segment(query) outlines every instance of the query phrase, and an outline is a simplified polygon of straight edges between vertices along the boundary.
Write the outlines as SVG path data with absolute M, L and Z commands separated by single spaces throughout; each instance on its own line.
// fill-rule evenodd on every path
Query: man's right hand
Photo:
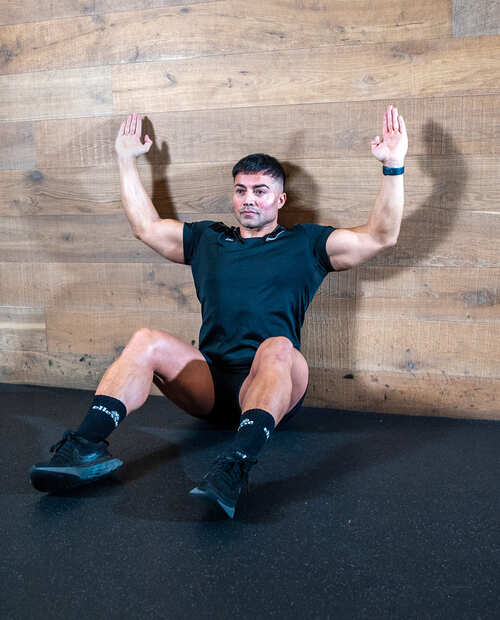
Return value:
M 122 123 L 115 142 L 115 150 L 118 156 L 119 160 L 133 159 L 140 155 L 148 152 L 152 144 L 152 141 L 147 134 L 144 139 L 144 144 L 141 140 L 142 126 L 142 117 L 134 113 L 126 118 Z

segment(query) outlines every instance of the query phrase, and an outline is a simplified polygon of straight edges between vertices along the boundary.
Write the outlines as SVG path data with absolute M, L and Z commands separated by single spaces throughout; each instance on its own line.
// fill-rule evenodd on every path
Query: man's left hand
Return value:
M 372 154 L 381 162 L 386 166 L 395 168 L 404 166 L 404 161 L 408 148 L 408 140 L 405 123 L 403 118 L 394 106 L 389 105 L 384 115 L 383 126 L 383 137 L 376 136 L 371 144 Z

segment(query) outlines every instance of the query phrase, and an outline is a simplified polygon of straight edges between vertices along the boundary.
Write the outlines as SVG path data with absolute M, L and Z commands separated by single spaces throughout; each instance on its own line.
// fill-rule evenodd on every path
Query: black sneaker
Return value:
M 90 441 L 71 431 L 67 431 L 59 442 L 50 448 L 50 452 L 55 453 L 50 461 L 33 465 L 30 470 L 30 477 L 32 485 L 38 490 L 44 492 L 64 491 L 91 482 L 108 474 L 120 467 L 124 463 L 118 459 L 113 458 L 107 450 L 108 442 L 104 440 L 96 443 Z
M 199 485 L 190 491 L 190 495 L 201 497 L 212 501 L 218 504 L 230 518 L 234 518 L 236 504 L 243 486 L 248 484 L 248 473 L 252 466 L 257 463 L 257 460 L 248 458 L 240 452 L 235 452 L 230 455 L 217 457 L 211 470 L 204 477 Z

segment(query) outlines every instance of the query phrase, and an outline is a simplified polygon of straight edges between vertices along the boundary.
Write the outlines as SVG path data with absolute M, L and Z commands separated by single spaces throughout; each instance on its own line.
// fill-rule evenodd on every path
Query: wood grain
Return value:
M 33 124 L 29 121 L 20 123 L 0 123 L 0 170 L 19 169 L 27 169 L 35 167 L 35 144 Z
M 46 335 L 45 331 L 46 327 L 44 311 L 38 308 L 16 307 L 9 307 L 3 304 L 0 308 L 0 349 L 4 351 L 47 351 Z M 1 303 L 5 303 L 4 299 Z
M 190 269 L 186 266 L 172 263 L 103 263 L 97 267 L 92 263 L 40 263 L 36 262 L 12 263 L 0 263 L 0 278 L 3 303 L 8 306 L 47 308 L 49 314 L 54 310 L 77 310 L 83 308 L 91 310 L 158 310 L 183 313 L 198 313 L 200 308 L 195 292 Z
M 93 354 L 104 354 L 112 352 L 118 353 L 127 343 L 137 330 L 144 327 L 170 333 L 185 342 L 197 346 L 201 319 L 198 313 L 186 313 L 182 314 L 162 311 L 149 311 L 143 310 L 123 312 L 117 311 L 98 311 L 86 312 L 53 310 L 47 318 L 47 344 L 49 353 L 63 353 L 78 352 Z
M 94 13 L 94 8 L 95 0 L 59 0 L 56 2 L 45 2 L 38 0 L 2 0 L 2 10 L 0 14 L 0 25 L 11 24 L 25 24 L 31 22 L 51 20 L 67 17 L 75 17 Z
M 95 216 L 50 216 L 0 217 L 0 240 L 4 262 L 26 262 L 28 255 L 33 261 L 48 262 L 81 262 L 108 263 L 121 262 L 157 263 L 165 260 L 134 237 L 124 214 Z M 495 268 L 500 266 L 497 240 L 500 234 L 500 218 L 485 212 L 469 213 L 459 212 L 455 213 L 429 208 L 425 204 L 408 209 L 397 246 L 373 258 L 373 265 L 408 267 L 420 266 L 467 267 Z M 364 212 L 360 210 L 355 219 L 331 210 L 318 210 L 316 223 L 341 227 L 347 227 L 365 223 L 369 208 Z M 178 219 L 182 221 L 193 221 L 204 219 L 223 221 L 231 226 L 236 222 L 228 210 L 228 214 L 204 212 L 202 219 L 197 213 L 178 213 Z M 291 211 L 281 220 L 288 224 L 311 220 L 310 213 Z
M 419 3 L 403 0 L 397 12 L 389 0 L 379 0 L 376 13 L 370 10 L 371 5 L 368 0 L 326 3 L 319 5 L 308 2 L 299 5 L 285 1 L 271 2 L 255 0 L 250 4 L 244 0 L 229 0 L 182 6 L 173 6 L 125 12 L 102 13 L 28 24 L 0 26 L 0 38 L 3 43 L 0 55 L 0 74 L 12 74 L 46 70 L 121 64 L 196 57 L 292 49 L 315 49 L 321 46 L 410 40 L 414 38 L 435 38 L 450 35 L 450 23 L 448 2 L 435 3 L 431 0 L 423 0 Z
M 93 68 L 52 71 L 44 71 L 11 75 L 0 75 L 0 90 L 2 94 L 0 101 L 0 121 L 30 121 L 47 118 L 63 118 L 110 114 L 112 107 L 110 76 L 110 68 Z
M 0 216 L 53 215 L 101 215 L 122 213 L 118 165 L 78 168 L 56 168 L 0 172 Z M 373 157 L 357 159 L 354 168 L 351 161 L 343 159 L 326 160 L 320 159 L 288 160 L 284 164 L 288 174 L 287 187 L 287 203 L 281 215 L 301 211 L 300 217 L 313 220 L 334 215 L 355 226 L 363 218 L 374 202 L 381 184 L 380 166 Z M 466 159 L 461 155 L 436 157 L 408 157 L 406 164 L 405 193 L 408 214 L 412 214 L 417 207 L 454 214 L 458 212 L 479 212 L 500 213 L 500 188 L 489 180 L 500 176 L 500 159 L 492 156 L 471 156 Z M 196 214 L 203 220 L 206 213 L 230 214 L 232 190 L 231 163 L 222 164 L 140 165 L 139 170 L 143 184 L 160 214 L 171 217 L 177 211 Z
M 311 367 L 320 368 L 350 368 L 352 373 L 358 370 L 405 372 L 412 374 L 429 373 L 438 374 L 444 372 L 451 375 L 471 377 L 497 377 L 500 360 L 500 326 L 498 322 L 472 323 L 453 321 L 415 321 L 402 316 L 391 322 L 389 318 L 363 319 L 353 315 L 349 318 L 316 319 L 311 314 L 305 322 L 303 330 L 303 352 Z
M 500 379 L 456 376 L 446 373 L 434 374 L 430 373 L 414 374 L 380 371 L 358 371 L 353 374 L 350 369 L 320 369 L 312 368 L 310 372 L 310 383 L 305 402 L 306 406 L 339 408 L 357 411 L 428 416 L 439 416 L 457 418 L 500 419 L 498 407 L 498 395 L 500 391 Z
M 24 24 L 32 22 L 47 21 L 64 18 L 99 14 L 112 12 L 150 9 L 160 7 L 169 7 L 178 5 L 185 6 L 198 3 L 216 2 L 221 0 L 120 0 L 119 4 L 114 0 L 59 0 L 55 2 L 42 2 L 38 0 L 2 0 L 2 13 L 0 13 L 0 25 L 9 24 Z
M 139 162 L 165 167 L 167 163 L 235 162 L 245 154 L 252 152 L 269 152 L 281 160 L 356 158 L 370 156 L 369 143 L 379 131 L 387 101 L 371 101 L 267 106 L 217 110 L 198 110 L 183 112 L 158 112 L 148 116 L 146 131 L 155 142 L 147 157 L 139 157 Z M 410 157 L 421 155 L 496 155 L 500 153 L 500 95 L 392 100 L 405 117 L 410 138 Z M 123 117 L 94 117 L 40 121 L 35 124 L 37 165 L 42 169 L 99 166 L 114 163 L 113 144 Z
M 369 262 L 359 268 L 338 273 L 326 278 L 312 302 L 308 314 L 312 319 L 354 316 L 361 319 L 378 319 L 385 316 L 391 322 L 401 319 L 436 321 L 480 322 L 491 323 L 500 321 L 500 270 L 495 269 L 428 267 L 413 267 L 402 269 L 395 267 L 378 267 Z
M 500 3 L 487 0 L 475 0 L 474 4 L 464 0 L 453 0 L 452 7 L 452 25 L 453 35 L 459 37 L 468 36 L 491 35 L 500 34 Z
M 132 110 L 151 113 L 159 111 L 206 109 L 271 105 L 390 99 L 397 98 L 462 95 L 465 82 L 468 94 L 496 94 L 500 92 L 500 38 L 493 37 L 485 39 L 448 39 L 388 44 L 345 46 L 327 46 L 313 50 L 289 50 L 281 52 L 262 52 L 162 62 L 138 63 L 124 67 L 112 66 L 113 96 L 113 113 L 125 114 Z

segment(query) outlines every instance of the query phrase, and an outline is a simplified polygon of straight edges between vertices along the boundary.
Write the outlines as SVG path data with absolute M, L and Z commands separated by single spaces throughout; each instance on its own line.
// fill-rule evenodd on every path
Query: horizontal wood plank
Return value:
M 60 353 L 55 355 L 46 352 L 26 351 L 0 351 L 0 381 L 8 383 L 87 389 L 95 391 L 99 381 L 106 369 L 114 360 L 116 356 L 112 354 L 96 356 L 77 354 L 66 354 Z
M 435 416 L 500 420 L 498 401 L 500 397 L 500 381 L 499 377 L 489 378 L 467 377 L 427 373 L 412 375 L 404 373 L 380 371 L 358 371 L 353 374 L 350 369 L 330 369 L 312 368 L 310 372 L 310 383 L 305 402 L 306 406 L 327 407 L 357 411 L 424 416 Z
M 402 318 L 423 321 L 496 322 L 500 321 L 500 269 L 428 267 L 379 267 L 368 263 L 355 269 L 337 273 L 325 279 L 312 302 L 308 314 L 312 319 L 332 317 L 355 317 L 361 319 L 378 319 L 385 316 L 391 322 Z
M 45 314 L 43 310 L 37 308 L 21 307 L 9 307 L 3 304 L 0 308 L 0 349 L 4 351 L 47 351 L 47 346 L 45 332 L 46 325 L 45 320 Z M 3 298 L 1 303 L 6 304 Z
M 327 368 L 351 368 L 351 373 L 360 370 L 402 372 L 413 374 L 429 373 L 438 374 L 443 372 L 458 376 L 497 377 L 500 360 L 500 322 L 479 323 L 436 321 L 415 321 L 402 317 L 393 321 L 385 317 L 374 319 L 361 319 L 356 316 L 335 318 L 317 318 L 309 314 L 303 328 L 303 352 L 312 367 Z
M 113 95 L 113 113 L 125 114 L 132 110 L 151 113 L 160 111 L 206 109 L 252 106 L 391 99 L 396 98 L 463 95 L 465 82 L 468 94 L 498 94 L 500 90 L 500 37 L 401 42 L 396 44 L 328 46 L 313 50 L 291 50 L 269 53 L 240 54 L 163 62 L 136 63 L 132 65 L 112 67 Z
M 222 0 L 218 2 L 156 8 L 124 12 L 120 6 L 120 12 L 75 16 L 69 18 L 42 22 L 0 26 L 0 39 L 3 43 L 0 58 L 0 74 L 16 74 L 36 71 L 132 63 L 195 57 L 292 49 L 312 49 L 329 45 L 403 41 L 417 37 L 423 39 L 450 36 L 451 26 L 448 2 L 435 3 L 431 0 L 423 0 L 419 3 L 405 0 L 396 12 L 390 0 L 379 0 L 376 11 L 372 11 L 369 0 L 318 4 L 309 2 L 297 4 L 286 1 L 270 2 L 255 0 L 250 4 L 245 0 Z
M 114 0 L 57 0 L 57 2 L 42 2 L 38 0 L 2 0 L 2 13 L 0 13 L 0 25 L 11 24 L 21 24 L 90 15 L 114 12 L 118 10 L 125 11 L 150 9 L 160 7 L 167 7 L 179 5 L 186 6 L 198 3 L 216 2 L 221 0 L 120 0 L 119 4 Z
M 82 116 L 102 116 L 110 113 L 112 109 L 110 70 L 105 67 L 48 71 L 10 75 L 0 75 L 0 90 L 2 94 L 0 101 L 0 121 L 24 121 L 51 118 L 66 118 Z
M 0 25 L 11 24 L 23 24 L 31 22 L 51 20 L 61 18 L 76 17 L 93 13 L 95 0 L 59 0 L 56 2 L 46 2 L 38 0 L 2 0 L 2 10 L 0 14 Z
M 80 168 L 36 169 L 28 171 L 0 171 L 0 216 L 55 215 L 94 215 L 117 214 L 123 211 L 120 194 L 119 170 L 117 165 Z M 452 155 L 431 157 L 409 157 L 406 162 L 405 197 L 408 214 L 418 207 L 452 213 L 460 211 L 489 213 L 493 217 L 500 212 L 500 188 L 494 180 L 500 176 L 500 161 L 498 157 Z M 327 160 L 320 159 L 290 160 L 284 163 L 287 174 L 287 203 L 281 215 L 298 210 L 313 220 L 320 216 L 320 211 L 331 212 L 355 223 L 373 205 L 381 184 L 381 167 L 373 157 L 357 159 L 355 168 L 351 161 L 343 159 Z M 172 217 L 177 211 L 196 213 L 202 216 L 206 212 L 226 214 L 231 210 L 232 162 L 223 164 L 141 165 L 139 171 L 144 186 L 161 216 Z
M 452 7 L 452 23 L 453 35 L 458 37 L 469 36 L 500 35 L 500 3 L 487 0 L 476 0 L 473 4 L 465 0 L 453 0 Z
M 198 313 L 200 308 L 195 292 L 190 267 L 172 263 L 104 263 L 97 266 L 91 263 L 35 263 L 0 263 L 0 278 L 2 293 L 2 303 L 10 306 L 47 308 L 49 314 L 54 310 L 65 310 L 85 308 L 95 310 L 158 310 L 183 313 Z
M 47 336 L 48 352 L 53 353 L 75 353 L 104 354 L 114 352 L 119 353 L 137 330 L 144 327 L 170 333 L 185 342 L 197 347 L 201 319 L 199 313 L 176 313 L 161 311 L 149 311 L 143 310 L 122 312 L 118 311 L 89 311 L 85 312 L 71 311 L 61 311 L 54 309 L 47 316 Z
M 284 105 L 217 110 L 197 110 L 185 112 L 159 112 L 149 115 L 144 123 L 144 130 L 155 142 L 147 156 L 140 157 L 138 162 L 166 168 L 166 164 L 194 163 L 235 162 L 248 152 L 269 152 L 280 160 L 291 161 L 307 159 L 349 159 L 369 156 L 371 139 L 381 131 L 381 122 L 387 101 L 362 101 L 288 106 Z M 410 156 L 455 155 L 498 155 L 500 151 L 500 95 L 474 96 L 394 100 L 407 123 L 410 141 Z M 36 122 L 36 159 L 39 169 L 101 166 L 115 163 L 114 142 L 123 116 L 49 120 Z
M 125 262 L 152 263 L 166 262 L 163 258 L 133 236 L 124 212 L 113 215 L 77 216 L 52 216 L 0 217 L 0 240 L 3 262 L 25 262 L 29 255 L 33 261 L 48 262 L 121 263 Z M 373 265 L 407 267 L 412 266 L 477 267 L 492 268 L 499 267 L 498 239 L 500 235 L 500 218 L 488 212 L 454 212 L 432 207 L 425 202 L 417 205 L 410 205 L 407 209 L 397 245 L 372 259 Z M 311 222 L 338 227 L 351 227 L 366 222 L 370 206 L 365 210 L 359 209 L 356 214 L 337 212 L 331 209 L 320 209 L 314 212 L 316 217 L 311 219 L 311 211 L 301 210 L 290 210 L 280 218 L 287 227 L 300 222 Z M 234 217 L 228 210 L 227 214 L 221 213 L 177 213 L 178 220 L 188 222 L 203 219 L 225 222 L 234 226 Z
M 500 269 L 427 267 L 377 267 L 369 263 L 359 268 L 334 274 L 325 279 L 312 302 L 308 315 L 313 319 L 338 317 L 344 320 L 350 316 L 365 319 L 375 319 L 385 316 L 392 322 L 402 317 L 422 321 L 497 322 L 500 320 L 498 283 L 500 279 Z M 92 310 L 159 310 L 198 313 L 201 309 L 195 293 L 190 267 L 171 263 L 104 263 L 97 267 L 91 263 L 0 263 L 0 277 L 3 303 L 8 306 L 31 307 L 65 310 L 85 309 Z

